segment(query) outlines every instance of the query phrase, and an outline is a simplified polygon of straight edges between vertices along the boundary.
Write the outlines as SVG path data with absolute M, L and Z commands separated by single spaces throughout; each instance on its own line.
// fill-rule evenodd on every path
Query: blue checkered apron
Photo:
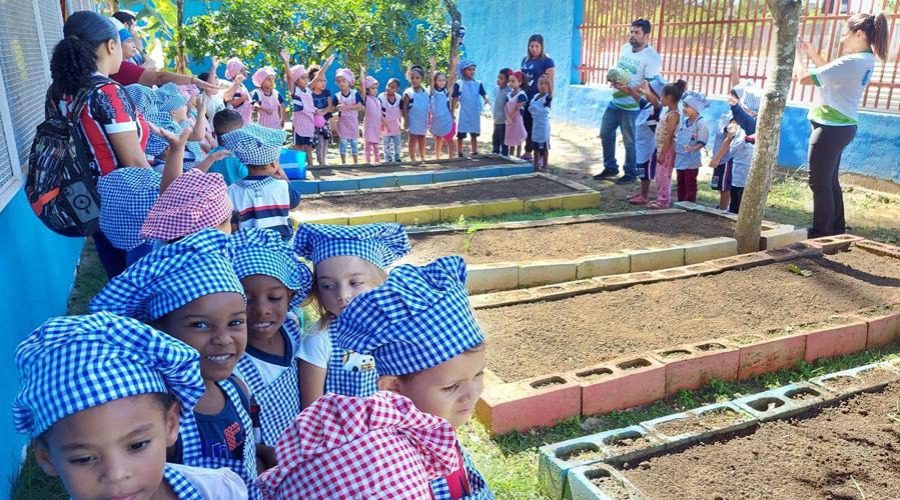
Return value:
M 467 500 L 493 500 L 494 496 L 484 479 L 475 467 L 468 453 L 457 444 L 462 454 L 465 468 L 470 489 L 470 494 L 463 498 Z M 439 478 L 431 481 L 431 486 L 434 500 L 451 500 L 450 491 L 446 478 Z
M 257 476 L 256 461 L 256 448 L 253 439 L 252 421 L 248 413 L 242 404 L 238 386 L 232 379 L 216 383 L 225 393 L 229 401 L 233 404 L 241 418 L 241 424 L 244 430 L 245 439 L 243 461 L 228 458 L 214 457 L 203 457 L 202 452 L 199 431 L 193 418 L 181 423 L 180 435 L 182 439 L 182 464 L 187 465 L 212 469 L 229 468 L 241 477 L 247 486 L 250 499 L 260 499 L 260 493 L 256 485 Z
M 344 355 L 349 355 L 350 351 L 344 350 L 338 346 L 331 322 L 326 333 L 330 336 L 332 349 L 326 372 L 325 393 L 335 393 L 341 395 L 353 397 L 368 397 L 377 392 L 377 382 L 378 374 L 376 369 L 359 371 L 344 365 Z
M 236 373 L 249 387 L 254 399 L 259 406 L 262 443 L 271 446 L 275 446 L 282 433 L 294 420 L 300 412 L 298 379 L 296 359 L 294 359 L 295 349 L 290 348 L 293 361 L 289 368 L 285 369 L 279 377 L 270 384 L 266 386 L 256 366 L 246 353 L 237 364 Z M 283 326 L 294 346 L 299 345 L 301 333 L 297 323 L 288 319 Z
M 203 498 L 194 486 L 182 473 L 167 465 L 164 469 L 164 478 L 174 492 L 176 496 L 179 500 L 203 500 Z

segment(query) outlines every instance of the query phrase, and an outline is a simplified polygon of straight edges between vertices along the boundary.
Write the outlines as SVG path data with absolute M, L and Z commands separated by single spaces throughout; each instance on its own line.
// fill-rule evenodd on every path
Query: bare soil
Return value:
M 494 165 L 511 165 L 518 164 L 508 159 L 497 157 L 473 157 L 471 158 L 460 158 L 451 160 L 429 161 L 418 163 L 387 163 L 379 165 L 363 164 L 356 166 L 352 165 L 338 166 L 331 165 L 314 167 L 309 169 L 315 179 L 334 179 L 397 173 L 428 172 L 446 170 L 459 170 Z
M 785 499 L 818 498 L 838 499 L 893 498 L 900 496 L 900 423 L 890 418 L 900 403 L 900 384 L 891 384 L 882 392 L 861 394 L 833 406 L 808 413 L 797 420 L 764 422 L 753 432 L 667 454 L 629 465 L 625 474 L 640 490 L 651 498 Z
M 552 180 L 539 177 L 507 180 L 497 182 L 493 181 L 453 186 L 441 186 L 440 184 L 424 189 L 370 193 L 358 193 L 309 199 L 303 199 L 296 210 L 306 213 L 348 213 L 366 210 L 373 210 L 464 202 L 476 200 L 483 201 L 510 198 L 523 198 L 556 195 L 575 192 L 572 188 Z
M 476 316 L 487 334 L 490 350 L 488 361 L 490 369 L 504 380 L 511 381 L 545 374 L 578 369 L 619 357 L 725 336 L 739 336 L 827 320 L 831 315 L 900 302 L 900 261 L 853 250 L 835 255 L 791 261 L 813 272 L 808 278 L 795 275 L 786 269 L 787 263 L 775 263 L 746 270 L 636 286 L 557 300 L 476 311 Z
M 549 259 L 559 259 L 607 253 L 619 250 L 669 246 L 700 239 L 733 235 L 734 225 L 730 220 L 714 216 L 688 212 L 681 214 L 625 217 L 601 221 L 521 229 L 484 229 L 468 234 L 464 231 L 440 234 L 410 234 L 413 250 L 411 255 L 406 258 L 407 262 L 420 264 L 448 254 L 462 255 L 469 264 L 480 264 L 504 261 L 519 261 Z

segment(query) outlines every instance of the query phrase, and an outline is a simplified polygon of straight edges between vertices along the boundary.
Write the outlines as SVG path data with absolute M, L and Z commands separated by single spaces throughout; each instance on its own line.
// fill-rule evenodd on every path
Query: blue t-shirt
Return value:
M 525 88 L 527 94 L 529 98 L 538 93 L 538 79 L 545 74 L 548 69 L 556 66 L 552 58 L 546 57 L 542 59 L 536 59 L 524 58 L 521 65 L 521 69 L 525 76 L 527 84 Z
M 332 96 L 331 92 L 326 88 L 320 93 L 312 92 L 313 102 L 316 109 L 326 109 L 328 106 Z M 331 113 L 327 113 L 329 114 L 324 115 L 325 121 L 331 118 Z
M 236 181 L 247 177 L 249 173 L 248 169 L 239 159 L 232 155 L 224 158 L 213 163 L 208 170 L 209 173 L 216 173 L 221 174 L 227 186 L 231 185 Z M 211 154 L 221 150 L 227 150 L 226 148 L 219 146 L 210 151 Z

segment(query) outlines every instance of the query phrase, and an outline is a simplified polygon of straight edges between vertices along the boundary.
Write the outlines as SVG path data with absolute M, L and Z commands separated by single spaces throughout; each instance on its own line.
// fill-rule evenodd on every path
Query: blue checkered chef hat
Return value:
M 465 70 L 470 67 L 477 66 L 475 62 L 471 60 L 464 60 L 459 63 L 458 70 L 458 74 L 461 78 L 462 77 Z
M 157 106 L 160 112 L 167 113 L 179 108 L 187 106 L 188 100 L 179 90 L 177 86 L 173 83 L 167 83 L 157 89 L 156 93 L 157 101 Z
M 29 335 L 16 349 L 16 361 L 20 382 L 20 391 L 12 405 L 16 429 L 34 438 L 42 434 L 60 419 L 86 409 L 119 399 L 149 393 L 172 393 L 180 402 L 182 415 L 188 415 L 204 391 L 204 384 L 200 375 L 199 354 L 195 349 L 136 320 L 104 312 L 90 315 L 51 318 Z
M 142 84 L 132 84 L 124 87 L 126 92 L 139 111 L 145 116 L 158 113 L 158 108 L 156 102 L 156 91 Z
M 661 98 L 662 94 L 662 90 L 666 84 L 668 84 L 667 80 L 663 76 L 659 75 L 649 80 L 648 84 L 650 88 L 654 93 L 657 97 Z
M 144 239 L 140 237 L 140 230 L 151 208 L 158 198 L 161 180 L 161 175 L 152 169 L 143 167 L 121 167 L 99 178 L 97 185 L 101 200 L 100 213 L 100 227 L 104 234 L 115 247 L 122 250 L 131 250 L 143 243 Z
M 764 90 L 756 85 L 752 80 L 742 80 L 731 90 L 733 90 L 742 104 L 755 113 L 758 113 L 761 105 L 762 98 L 764 94 Z
M 222 146 L 232 151 L 243 164 L 250 166 L 267 165 L 274 162 L 279 158 L 281 149 L 285 139 L 285 132 L 281 130 L 261 126 L 257 124 L 249 124 L 220 136 Z
M 709 102 L 704 94 L 697 92 L 689 91 L 684 94 L 682 98 L 683 104 L 688 105 L 699 113 L 700 113 L 708 106 Z
M 236 274 L 239 280 L 251 275 L 266 275 L 277 279 L 287 288 L 295 292 L 290 302 L 290 308 L 296 308 L 307 296 L 312 286 L 312 273 L 308 267 L 297 258 L 289 244 L 284 242 L 279 232 L 270 229 L 254 228 L 245 228 L 231 235 L 227 247 Z
M 342 311 L 333 324 L 337 344 L 344 349 L 372 355 L 381 375 L 404 375 L 419 372 L 441 364 L 484 342 L 484 336 L 474 317 L 469 304 L 466 283 L 466 270 L 464 260 L 457 256 L 441 257 L 426 266 L 402 265 L 393 270 L 383 285 L 359 295 Z
M 243 288 L 233 269 L 225 250 L 229 237 L 217 229 L 207 228 L 156 250 L 131 265 L 121 274 L 110 281 L 90 302 L 90 312 L 107 311 L 147 322 L 155 320 L 201 297 L 215 293 L 228 292 L 243 294 Z
M 175 122 L 169 113 L 158 112 L 147 116 L 146 119 L 158 127 L 167 130 L 172 133 L 178 135 L 182 134 L 183 128 L 176 122 Z M 151 132 L 148 138 L 147 145 L 145 151 L 146 154 L 154 157 L 163 153 L 169 146 L 165 138 Z
M 395 223 L 384 223 L 349 226 L 314 224 L 303 223 L 299 226 L 295 236 L 295 250 L 302 257 L 310 260 L 317 266 L 321 261 L 338 256 L 353 256 L 361 258 L 383 269 L 410 252 L 411 248 L 408 237 L 402 225 Z

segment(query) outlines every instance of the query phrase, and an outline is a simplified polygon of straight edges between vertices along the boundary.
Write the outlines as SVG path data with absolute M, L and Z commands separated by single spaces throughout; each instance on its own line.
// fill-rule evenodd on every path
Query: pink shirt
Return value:
M 380 141 L 381 133 L 382 111 L 381 101 L 376 97 L 368 94 L 365 98 L 364 138 L 366 143 L 376 143 Z

